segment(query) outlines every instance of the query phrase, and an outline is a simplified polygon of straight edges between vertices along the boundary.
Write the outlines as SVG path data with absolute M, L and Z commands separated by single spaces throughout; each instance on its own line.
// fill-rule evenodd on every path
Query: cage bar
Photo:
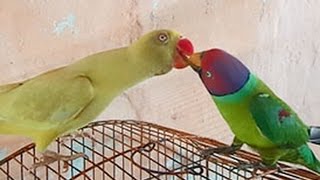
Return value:
M 56 151 L 63 154 L 69 155 L 81 152 L 86 154 L 89 158 L 80 158 L 68 163 L 68 168 L 66 172 L 62 162 L 56 162 L 44 167 L 40 167 L 35 170 L 28 170 L 32 165 L 39 160 L 40 154 L 35 152 L 35 144 L 29 144 L 4 159 L 0 161 L 0 179 L 14 180 L 21 179 L 47 180 L 56 179 L 61 180 L 78 179 L 82 180 L 99 179 L 126 179 L 149 180 L 153 179 L 178 180 L 188 179 L 192 180 L 197 179 L 201 180 L 240 179 L 247 179 L 252 178 L 255 173 L 252 169 L 240 170 L 235 170 L 237 166 L 242 163 L 256 162 L 260 160 L 257 155 L 242 150 L 238 151 L 233 155 L 214 154 L 209 157 L 202 157 L 200 151 L 207 148 L 224 146 L 225 144 L 212 139 L 201 137 L 188 133 L 165 127 L 151 123 L 133 120 L 110 120 L 93 122 L 80 130 L 92 135 L 95 138 L 85 137 L 74 138 L 69 141 L 62 143 L 59 139 L 50 145 L 49 149 Z M 310 171 L 303 169 L 294 168 L 283 172 L 278 172 L 260 177 L 260 179 L 319 179 L 319 176 Z M 279 163 L 281 168 L 287 168 L 291 166 Z M 258 175 L 264 172 L 257 171 Z

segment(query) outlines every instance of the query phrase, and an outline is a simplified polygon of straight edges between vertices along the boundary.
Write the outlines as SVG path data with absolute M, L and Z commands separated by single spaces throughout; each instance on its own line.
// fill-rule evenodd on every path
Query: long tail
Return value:
M 310 127 L 308 133 L 309 131 L 309 142 L 313 143 L 314 144 L 320 145 L 320 127 L 316 126 L 312 126 Z
M 296 164 L 299 164 L 304 166 L 311 170 L 312 170 L 320 174 L 320 162 L 312 151 L 307 144 L 305 144 L 300 147 L 299 148 L 290 150 L 286 155 L 280 158 L 280 160 Z
M 302 157 L 303 161 L 301 164 L 306 166 L 308 168 L 320 174 L 320 162 L 312 151 L 309 147 L 308 145 L 304 145 L 298 150 L 301 157 Z

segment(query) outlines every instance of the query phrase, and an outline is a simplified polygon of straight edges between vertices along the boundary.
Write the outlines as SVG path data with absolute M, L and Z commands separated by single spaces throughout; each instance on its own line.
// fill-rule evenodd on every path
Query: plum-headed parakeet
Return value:
M 99 115 L 115 97 L 128 88 L 146 79 L 169 72 L 173 67 L 180 68 L 188 66 L 183 59 L 192 54 L 193 50 L 191 42 L 187 39 L 181 37 L 179 33 L 171 30 L 157 30 L 146 34 L 129 46 L 117 49 L 102 52 L 88 56 L 70 65 L 56 69 L 50 71 L 21 82 L 0 86 L 0 129 L 0 134 L 11 134 L 27 136 L 33 139 L 36 145 L 37 151 L 43 152 L 51 142 L 61 135 L 68 133 L 85 125 L 91 121 Z M 51 152 L 47 155 L 52 156 Z
M 219 152 L 231 153 L 240 148 L 245 143 L 259 153 L 262 159 L 262 165 L 266 167 L 275 167 L 278 160 L 299 164 L 303 165 L 316 172 L 320 173 L 320 163 L 312 151 L 307 144 L 308 141 L 315 143 L 320 143 L 320 132 L 318 127 L 309 127 L 303 123 L 296 113 L 282 100 L 261 80 L 256 75 L 252 74 L 246 66 L 241 61 L 224 51 L 219 49 L 212 49 L 192 55 L 188 61 L 194 70 L 198 72 L 201 79 L 223 117 L 235 135 L 233 144 L 229 147 L 214 149 L 210 152 Z

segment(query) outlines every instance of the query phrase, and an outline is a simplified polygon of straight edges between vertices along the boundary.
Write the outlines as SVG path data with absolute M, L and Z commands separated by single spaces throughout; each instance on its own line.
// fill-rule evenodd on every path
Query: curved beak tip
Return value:
M 177 69 L 182 69 L 188 66 L 189 65 L 187 61 L 188 57 L 192 55 L 194 53 L 194 49 L 193 45 L 190 40 L 189 40 L 185 38 L 181 38 L 177 43 L 176 47 L 177 51 L 177 52 L 173 66 Z
M 187 62 L 192 68 L 194 70 L 198 72 L 201 71 L 201 53 L 195 53 L 191 56 L 189 57 L 191 58 L 188 58 Z
M 194 49 L 193 45 L 190 40 L 186 39 L 187 38 L 183 38 L 179 40 L 177 44 L 177 49 L 178 47 L 179 51 L 185 55 L 190 56 L 194 53 Z

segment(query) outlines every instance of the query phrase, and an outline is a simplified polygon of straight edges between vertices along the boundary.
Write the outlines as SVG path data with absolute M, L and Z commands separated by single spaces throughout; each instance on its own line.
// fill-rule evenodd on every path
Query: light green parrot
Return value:
M 129 46 L 117 49 L 102 52 L 88 56 L 70 65 L 49 71 L 24 81 L 0 86 L 0 134 L 6 134 L 21 135 L 29 137 L 35 142 L 37 151 L 44 152 L 49 144 L 58 137 L 84 126 L 88 123 L 96 118 L 108 105 L 115 97 L 130 87 L 142 81 L 155 76 L 167 73 L 174 67 L 181 68 L 188 66 L 183 59 L 193 53 L 193 48 L 191 43 L 188 39 L 182 38 L 180 34 L 171 30 L 156 30 L 145 35 Z M 52 158 L 52 153 L 47 154 Z
M 206 153 L 216 152 L 227 153 L 232 153 L 241 148 L 242 144 L 246 144 L 258 152 L 262 159 L 262 163 L 247 165 L 245 167 L 268 169 L 276 167 L 277 161 L 283 161 L 303 165 L 320 174 L 320 162 L 307 144 L 308 141 L 316 144 L 320 144 L 320 131 L 319 127 L 310 127 L 303 123 L 303 122 L 290 106 L 289 106 L 281 99 L 261 80 L 256 75 L 252 74 L 249 70 L 239 59 L 220 49 L 211 49 L 205 51 L 193 54 L 188 61 L 194 70 L 198 72 L 201 79 L 206 88 L 211 95 L 221 114 L 228 124 L 230 128 L 235 135 L 234 141 L 230 147 L 224 147 L 213 149 L 209 149 Z

